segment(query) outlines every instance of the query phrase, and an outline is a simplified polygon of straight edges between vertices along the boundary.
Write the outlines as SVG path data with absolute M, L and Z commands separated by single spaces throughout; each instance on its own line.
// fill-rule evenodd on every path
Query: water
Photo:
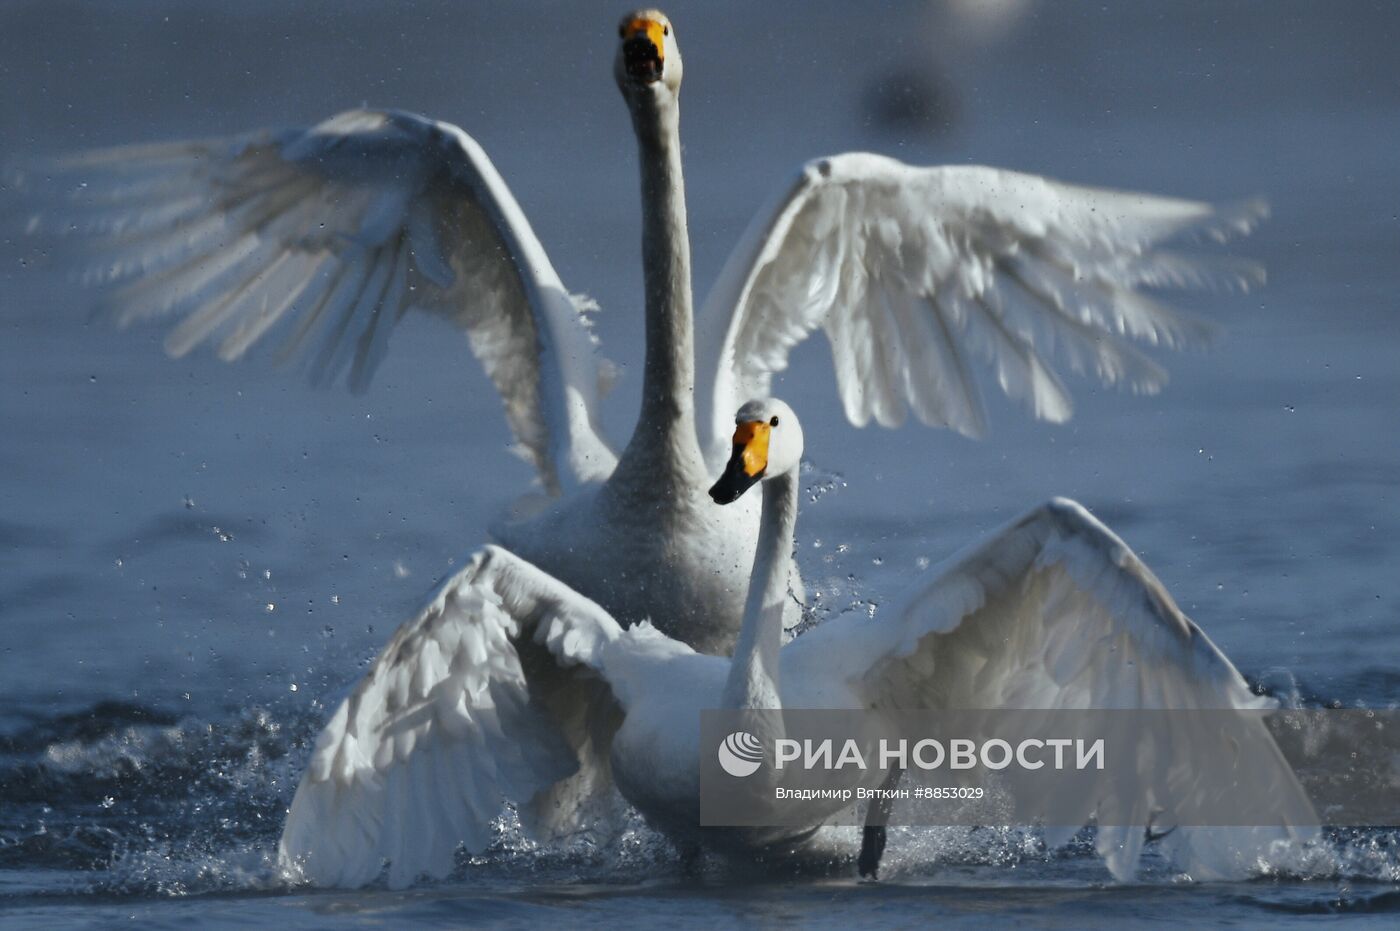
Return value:
M 1083 844 L 1053 855 L 1019 831 L 896 831 L 883 884 L 856 886 L 844 867 L 827 874 L 684 867 L 665 843 L 638 826 L 620 851 L 534 849 L 507 831 L 497 848 L 444 883 L 401 893 L 285 890 L 267 862 L 325 702 L 348 683 L 429 588 L 481 542 L 486 521 L 528 485 L 528 471 L 511 456 L 495 397 L 460 345 L 427 322 L 403 327 L 372 391 L 361 397 L 311 390 L 262 359 L 236 367 L 162 357 L 157 330 L 115 334 L 85 313 L 92 296 L 63 281 L 68 259 L 7 236 L 0 250 L 0 902 L 5 924 L 350 924 L 664 921 L 830 924 L 1017 921 L 1074 927 L 1130 919 L 1272 925 L 1319 914 L 1392 925 L 1400 908 L 1400 837 L 1388 830 L 1341 832 L 1283 874 L 1222 886 L 1181 883 L 1163 863 L 1149 862 L 1140 883 L 1117 886 Z M 1400 324 L 1395 317 L 1400 87 L 1393 53 L 1400 15 L 1386 4 L 1006 5 L 1018 18 L 976 23 L 916 4 L 670 4 L 687 60 L 684 126 L 698 287 L 703 291 L 756 204 L 804 158 L 863 147 L 921 162 L 989 162 L 1079 181 L 1219 199 L 1268 194 L 1275 217 L 1235 250 L 1268 263 L 1269 287 L 1244 297 L 1206 295 L 1191 305 L 1227 324 L 1230 338 L 1214 352 L 1167 358 L 1175 381 L 1161 397 L 1136 399 L 1076 380 L 1077 417 L 1065 428 L 1034 424 L 1000 401 L 986 442 L 920 430 L 854 432 L 839 417 L 824 346 L 807 344 L 776 390 L 799 403 L 820 496 L 799 522 L 800 559 L 825 612 L 871 609 L 915 570 L 1053 493 L 1080 498 L 1128 539 L 1249 678 L 1304 704 L 1393 706 L 1400 692 L 1400 593 L 1393 582 L 1400 541 Z M 493 154 L 567 283 L 601 300 L 600 334 L 624 374 L 606 423 L 624 437 L 639 394 L 640 321 L 635 169 L 629 128 L 609 75 L 616 14 L 612 4 L 485 9 L 456 4 L 193 5 L 150 1 L 115 8 L 14 2 L 0 10 L 0 118 L 10 159 L 88 146 L 306 123 L 360 102 L 415 109 L 463 124 Z

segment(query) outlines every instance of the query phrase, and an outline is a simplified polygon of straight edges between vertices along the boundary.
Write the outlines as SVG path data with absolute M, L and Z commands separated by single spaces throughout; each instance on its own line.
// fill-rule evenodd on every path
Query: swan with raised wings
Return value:
M 442 586 L 421 615 L 402 626 L 320 735 L 288 815 L 278 854 L 288 873 L 325 885 L 359 885 L 378 878 L 387 859 L 391 886 L 450 872 L 458 845 L 479 853 L 492 841 L 491 825 L 508 802 L 517 805 L 525 828 L 547 836 L 596 816 L 596 810 L 561 809 L 556 787 L 582 774 L 595 787 L 613 783 L 650 823 L 683 842 L 779 851 L 804 844 L 845 803 L 813 800 L 808 823 L 770 830 L 705 828 L 699 826 L 700 760 L 700 717 L 703 710 L 1014 708 L 1257 708 L 1267 705 L 1120 539 L 1075 503 L 1058 499 L 1038 508 L 941 566 L 873 620 L 854 613 L 835 618 L 781 645 L 797 508 L 802 429 L 787 404 L 768 399 L 747 403 L 737 414 L 731 459 L 709 495 L 727 504 L 761 481 L 760 535 L 733 659 L 702 654 L 645 622 L 626 628 L 597 604 L 506 550 L 489 546 Z M 1082 815 L 1131 793 L 1137 810 L 1171 822 L 1178 801 L 1191 796 L 1209 755 L 1229 753 L 1265 761 L 1262 780 L 1246 791 L 1266 793 L 1283 826 L 1315 823 L 1310 804 L 1261 721 L 1255 718 L 1231 749 L 1201 741 L 1174 747 L 1170 768 L 1140 760 L 1133 780 L 1107 775 L 1096 784 Z M 1274 845 L 1308 838 L 1307 828 L 1197 829 L 1181 826 L 1160 841 L 1195 878 L 1235 875 L 1256 867 Z M 536 702 L 525 668 L 539 662 L 598 685 L 606 725 L 593 731 L 609 752 L 575 755 L 557 713 Z M 1145 836 L 1141 825 L 1099 828 L 1097 846 L 1115 877 L 1132 876 Z M 883 842 L 861 853 L 861 871 L 873 874 Z M 1046 834 L 1050 844 L 1066 842 L 1079 825 Z
M 1206 338 L 1211 328 L 1140 293 L 1138 287 L 1250 282 L 1256 268 L 1166 252 L 1159 245 L 1180 234 L 1246 230 L 1260 206 L 1221 211 L 1200 203 L 1070 186 L 1028 175 L 982 167 L 913 167 L 878 155 L 851 153 L 813 161 L 756 218 L 724 268 L 701 313 L 702 436 L 696 416 L 696 346 L 679 127 L 682 64 L 675 28 L 658 10 L 641 10 L 622 19 L 614 74 L 631 114 L 640 160 L 646 345 L 641 409 L 632 438 L 619 458 L 597 427 L 604 371 L 579 302 L 565 289 L 517 202 L 479 144 L 455 126 L 400 112 L 351 110 L 310 128 L 85 154 L 19 178 L 14 189 L 40 197 L 31 228 L 101 232 L 110 248 L 98 276 L 125 282 L 111 294 L 121 323 L 165 315 L 179 317 L 165 344 L 176 357 L 209 343 L 224 360 L 236 359 L 281 327 L 284 355 L 305 357 L 315 378 L 366 386 L 403 314 L 416 309 L 455 323 L 502 396 L 509 426 L 549 493 L 571 492 L 532 518 L 492 528 L 498 540 L 609 609 L 624 624 L 653 616 L 665 632 L 703 651 L 727 651 L 737 633 L 757 534 L 756 508 L 748 500 L 719 511 L 703 496 L 705 470 L 723 460 L 729 413 L 745 398 L 764 395 L 795 344 L 820 328 L 830 339 L 839 394 L 850 422 L 897 425 L 907 416 L 976 436 L 986 427 L 975 362 L 989 363 L 996 384 L 1041 417 L 1060 422 L 1071 414 L 1068 393 L 1052 367 L 1051 352 L 1073 369 L 1146 392 L 1159 389 L 1166 374 L 1129 341 L 1177 346 Z M 802 587 L 794 569 L 789 618 L 797 611 Z

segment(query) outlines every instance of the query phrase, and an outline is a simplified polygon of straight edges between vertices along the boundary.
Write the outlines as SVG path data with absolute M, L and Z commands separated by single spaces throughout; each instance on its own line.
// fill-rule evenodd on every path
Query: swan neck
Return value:
M 694 417 L 694 344 L 690 256 L 679 131 L 679 108 L 675 96 L 632 101 L 631 112 L 639 150 L 643 222 L 642 237 L 645 295 L 645 350 L 642 405 L 638 425 L 624 459 L 639 455 L 647 460 L 647 468 L 655 468 L 658 445 L 670 456 L 700 462 Z
M 723 707 L 727 709 L 780 709 L 779 658 L 786 602 L 790 597 L 789 584 L 798 500 L 796 475 L 789 472 L 761 483 L 763 494 L 759 536 L 742 624 L 723 698 Z

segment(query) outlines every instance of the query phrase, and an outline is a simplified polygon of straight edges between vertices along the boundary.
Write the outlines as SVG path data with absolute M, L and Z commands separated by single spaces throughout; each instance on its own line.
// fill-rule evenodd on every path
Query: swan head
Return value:
M 641 9 L 623 16 L 618 28 L 619 44 L 615 64 L 615 77 L 623 93 L 629 100 L 661 96 L 668 93 L 672 96 L 678 93 L 682 75 L 682 63 L 673 28 L 667 16 L 656 9 Z
M 717 504 L 729 504 L 736 500 L 749 488 L 759 482 L 796 472 L 800 464 L 804 443 L 801 425 L 791 408 L 780 400 L 770 398 L 749 401 L 740 408 L 736 415 L 736 425 L 731 456 L 723 473 L 708 493 Z

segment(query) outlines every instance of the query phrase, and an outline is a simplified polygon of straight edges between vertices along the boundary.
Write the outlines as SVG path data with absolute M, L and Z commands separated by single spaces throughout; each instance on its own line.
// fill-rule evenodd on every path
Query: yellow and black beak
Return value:
M 738 424 L 733 439 L 733 451 L 724 472 L 708 492 L 717 504 L 729 504 L 736 500 L 755 483 L 762 479 L 767 467 L 771 425 L 764 421 L 746 421 Z
M 625 70 L 630 79 L 645 84 L 651 84 L 661 79 L 664 66 L 665 36 L 670 27 L 648 17 L 636 16 L 622 23 L 619 30 L 622 39 Z

